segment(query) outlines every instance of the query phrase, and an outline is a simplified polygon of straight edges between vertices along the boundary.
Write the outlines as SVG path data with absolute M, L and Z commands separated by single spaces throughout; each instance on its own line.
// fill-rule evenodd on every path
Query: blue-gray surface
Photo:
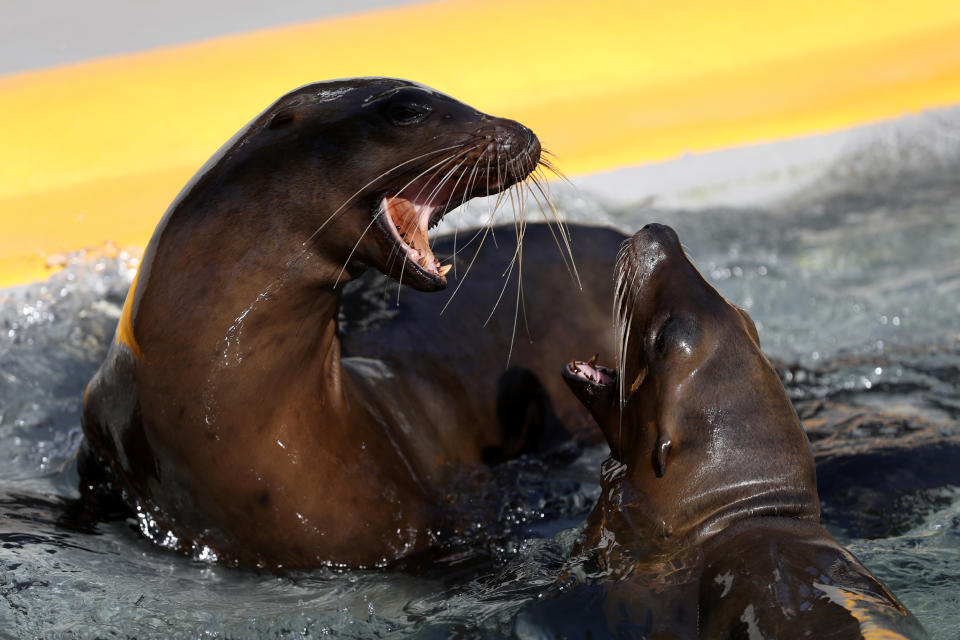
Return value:
M 960 182 L 960 140 L 898 134 L 843 153 L 792 192 L 760 205 L 679 207 L 668 198 L 631 202 L 565 194 L 559 199 L 571 218 L 613 224 L 631 232 L 651 220 L 674 225 L 698 267 L 723 293 L 755 317 L 766 352 L 775 359 L 801 416 L 808 418 L 827 524 L 912 610 L 936 638 L 953 639 L 960 622 L 960 372 Z M 597 493 L 602 449 L 586 449 L 570 459 L 526 458 L 489 473 L 479 470 L 468 482 L 498 514 L 499 524 L 472 542 L 474 550 L 423 577 L 394 572 L 314 572 L 278 577 L 235 570 L 175 556 L 141 538 L 127 522 L 84 526 L 70 519 L 60 500 L 75 496 L 76 473 L 70 457 L 78 442 L 81 393 L 110 339 L 133 267 L 122 259 L 76 264 L 46 282 L 0 295 L 0 637 L 303 637 L 333 633 L 353 637 L 380 637 L 387 632 L 444 637 L 452 630 L 478 628 L 489 636 L 544 637 L 523 607 L 550 588 Z M 483 215 L 477 210 L 463 214 L 463 225 Z M 460 218 L 455 212 L 445 224 L 448 230 Z
M 408 4 L 412 0 L 353 0 L 349 3 L 335 0 L 276 0 L 272 2 L 253 0 L 165 0 L 161 2 L 142 0 L 9 0 L 3 3 L 0 25 L 0 74 L 61 64 L 91 58 L 137 51 L 233 33 L 357 12 L 385 6 Z

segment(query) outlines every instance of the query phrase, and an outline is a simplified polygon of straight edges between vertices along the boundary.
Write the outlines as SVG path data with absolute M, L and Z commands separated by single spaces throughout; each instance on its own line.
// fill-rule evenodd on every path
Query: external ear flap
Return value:
M 671 445 L 671 440 L 660 437 L 655 445 L 653 453 L 653 466 L 657 477 L 663 477 L 666 472 L 669 452 Z
M 275 114 L 268 124 L 268 128 L 273 129 L 282 129 L 292 124 L 295 118 L 294 113 L 290 111 L 280 111 L 282 112 Z
M 645 367 L 638 372 L 638 374 L 633 382 L 630 387 L 628 394 L 631 394 L 635 392 L 643 382 L 646 376 L 647 372 L 647 368 Z

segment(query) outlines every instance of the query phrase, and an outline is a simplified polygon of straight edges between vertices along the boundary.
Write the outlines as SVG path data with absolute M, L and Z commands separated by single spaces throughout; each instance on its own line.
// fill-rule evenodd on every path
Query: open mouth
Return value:
M 615 384 L 617 377 L 616 370 L 597 364 L 598 355 L 594 355 L 589 361 L 581 361 L 573 360 L 567 364 L 563 371 L 564 376 L 598 387 L 609 387 Z
M 445 283 L 445 276 L 453 265 L 441 263 L 432 250 L 429 238 L 429 232 L 442 218 L 452 199 L 452 192 L 431 194 L 425 192 L 421 197 L 417 197 L 417 191 L 427 191 L 426 187 L 415 189 L 411 187 L 394 196 L 383 196 L 379 203 L 379 219 L 382 227 L 386 229 L 396 246 L 396 250 L 408 261 L 407 267 L 411 267 L 425 277 Z
M 442 169 L 436 173 L 423 176 L 407 184 L 398 192 L 384 192 L 375 204 L 373 213 L 379 226 L 393 242 L 395 253 L 407 260 L 402 269 L 412 276 L 435 286 L 445 286 L 447 275 L 453 264 L 444 264 L 434 253 L 430 244 L 429 233 L 442 219 L 447 212 L 465 203 L 474 197 L 494 195 L 526 178 L 537 164 L 540 152 L 539 144 L 534 137 L 527 147 L 504 165 L 487 166 L 482 172 L 476 170 L 484 156 L 467 164 L 470 170 L 443 173 Z M 494 153 L 496 146 L 492 141 L 481 153 Z
M 482 190 L 480 194 L 467 193 L 464 184 L 468 180 L 448 177 L 439 182 L 437 176 L 427 176 L 413 182 L 395 195 L 384 194 L 378 202 L 376 214 L 380 226 L 394 242 L 396 252 L 408 261 L 404 268 L 411 274 L 438 285 L 446 285 L 446 274 L 452 269 L 452 264 L 443 264 L 433 251 L 430 244 L 429 231 L 437 225 L 448 211 L 464 203 L 475 195 L 493 195 L 501 190 L 500 182 L 494 175 L 489 181 L 485 176 L 469 181 Z

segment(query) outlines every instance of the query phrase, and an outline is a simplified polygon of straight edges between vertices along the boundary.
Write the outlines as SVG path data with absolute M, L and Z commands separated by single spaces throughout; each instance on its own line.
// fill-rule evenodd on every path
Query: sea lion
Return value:
M 433 313 L 409 319 L 416 292 L 435 292 L 462 280 L 468 264 L 461 259 L 456 276 L 437 259 L 426 232 L 449 210 L 472 197 L 500 192 L 528 176 L 538 165 L 541 149 L 535 134 L 515 121 L 491 117 L 427 87 L 403 80 L 368 78 L 310 84 L 283 96 L 224 145 L 177 196 L 154 233 L 125 302 L 113 345 L 86 390 L 83 414 L 84 442 L 78 462 L 81 490 L 90 502 L 115 505 L 118 491 L 148 536 L 164 546 L 237 565 L 283 570 L 330 564 L 377 566 L 434 544 L 444 521 L 436 487 L 448 466 L 482 461 L 485 451 L 504 449 L 504 421 L 496 419 L 497 392 L 511 397 L 511 387 L 496 389 L 510 348 L 513 325 L 497 320 L 490 331 L 472 336 L 481 323 Z M 362 358 L 348 359 L 342 351 L 339 327 L 343 286 L 370 267 L 410 287 L 385 323 L 369 329 L 372 337 L 392 330 L 391 341 L 364 350 L 363 331 L 353 331 L 351 349 Z M 501 233 L 496 265 L 488 242 L 452 309 L 486 317 L 497 301 L 488 295 L 518 251 L 526 247 L 522 268 L 544 271 L 530 255 L 568 237 L 562 228 L 530 229 L 521 220 L 515 233 L 528 239 L 522 245 Z M 554 314 L 528 303 L 541 338 L 561 346 L 581 343 L 577 335 L 555 328 Z M 546 291 L 573 307 L 574 288 L 555 251 Z M 542 379 L 551 366 L 525 349 L 512 362 Z M 555 413 L 542 401 L 528 413 L 548 420 Z M 580 329 L 606 324 L 600 315 L 587 315 Z M 525 412 L 531 403 L 505 403 Z
M 611 457 L 604 466 L 602 495 L 591 515 L 581 543 L 578 572 L 617 577 L 604 587 L 603 606 L 610 629 L 630 628 L 650 638 L 926 638 L 920 623 L 870 572 L 820 525 L 814 461 L 805 435 L 775 371 L 760 349 L 757 331 L 749 315 L 723 298 L 689 262 L 673 229 L 651 223 L 623 244 L 617 263 L 614 313 L 618 351 L 616 370 L 593 361 L 569 363 L 562 376 L 595 418 L 610 445 Z

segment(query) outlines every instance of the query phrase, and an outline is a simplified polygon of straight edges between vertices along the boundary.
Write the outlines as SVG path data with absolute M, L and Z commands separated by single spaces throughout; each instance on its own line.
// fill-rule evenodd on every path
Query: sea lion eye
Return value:
M 700 340 L 700 328 L 696 319 L 685 314 L 673 315 L 667 318 L 661 326 L 653 340 L 653 348 L 658 356 L 662 357 L 669 351 L 679 350 L 690 354 Z
M 654 339 L 654 347 L 655 351 L 659 356 L 663 356 L 667 347 L 667 332 L 674 320 L 673 316 L 669 316 L 661 326 Z
M 428 105 L 405 102 L 391 104 L 387 110 L 387 115 L 394 125 L 405 126 L 420 123 L 433 111 Z
M 653 341 L 653 347 L 656 351 L 658 355 L 662 356 L 667 349 L 667 340 L 664 334 L 663 327 L 657 333 L 657 337 Z

